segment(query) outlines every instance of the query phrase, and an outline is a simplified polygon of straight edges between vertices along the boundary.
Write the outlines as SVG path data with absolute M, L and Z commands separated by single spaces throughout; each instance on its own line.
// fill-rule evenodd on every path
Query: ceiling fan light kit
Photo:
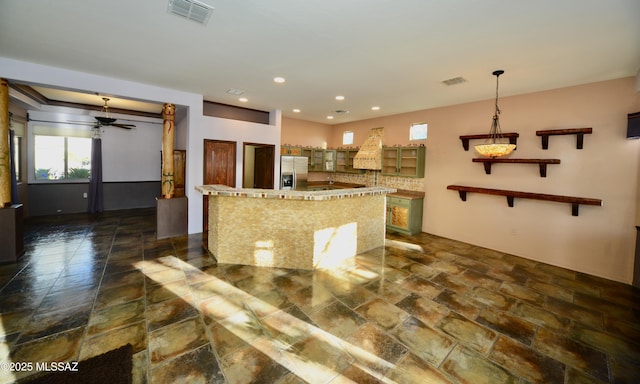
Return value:
M 102 111 L 103 116 L 95 116 L 96 121 L 98 122 L 97 127 L 108 126 L 113 126 L 125 129 L 130 129 L 136 126 L 135 125 L 129 124 L 124 124 L 116 123 L 117 119 L 113 118 L 110 116 L 108 103 L 110 99 L 106 97 L 102 97 L 104 104 Z

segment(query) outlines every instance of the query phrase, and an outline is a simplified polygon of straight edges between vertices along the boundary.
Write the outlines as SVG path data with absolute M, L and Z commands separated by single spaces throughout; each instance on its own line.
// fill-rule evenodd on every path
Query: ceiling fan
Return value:
M 108 102 L 110 99 L 106 97 L 101 97 L 104 101 L 104 105 L 102 109 L 102 116 L 95 116 L 97 123 L 96 129 L 103 126 L 113 126 L 125 129 L 130 129 L 136 126 L 131 124 L 126 124 L 116 123 L 117 119 L 110 117 Z

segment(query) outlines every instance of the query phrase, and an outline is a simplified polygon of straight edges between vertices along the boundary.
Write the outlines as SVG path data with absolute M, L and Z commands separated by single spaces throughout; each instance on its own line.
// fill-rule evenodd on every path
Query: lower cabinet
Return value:
M 393 231 L 411 235 L 421 232 L 423 208 L 423 197 L 418 197 L 408 198 L 389 195 L 387 198 L 387 212 L 386 227 L 388 231 Z

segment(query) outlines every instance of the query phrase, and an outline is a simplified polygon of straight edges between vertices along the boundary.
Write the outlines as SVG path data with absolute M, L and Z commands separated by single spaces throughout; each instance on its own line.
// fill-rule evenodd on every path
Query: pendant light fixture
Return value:
M 497 70 L 492 73 L 496 78 L 496 87 L 495 110 L 493 117 L 493 120 L 489 134 L 489 143 L 475 146 L 476 151 L 483 156 L 490 157 L 498 157 L 510 154 L 516 147 L 516 145 L 508 143 L 502 142 L 504 138 L 500 129 L 499 116 L 501 112 L 498 106 L 498 85 L 499 76 L 503 74 L 504 70 Z

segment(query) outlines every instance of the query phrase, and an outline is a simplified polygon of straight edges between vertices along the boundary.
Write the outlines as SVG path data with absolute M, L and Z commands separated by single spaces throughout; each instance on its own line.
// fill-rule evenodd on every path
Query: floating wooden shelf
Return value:
M 536 131 L 536 135 L 542 137 L 542 147 L 544 150 L 548 149 L 549 136 L 558 135 L 570 135 L 574 134 L 577 136 L 576 141 L 577 141 L 576 146 L 577 149 L 583 149 L 583 144 L 584 134 L 592 134 L 592 128 L 576 128 L 574 129 L 564 129 L 546 130 L 542 130 Z
M 547 164 L 560 164 L 560 159 L 533 159 L 511 158 L 475 158 L 471 161 L 476 162 L 484 163 L 485 174 L 491 174 L 491 167 L 493 163 L 514 163 L 535 164 L 539 164 L 540 173 L 540 177 L 546 177 Z
M 514 198 L 525 198 L 530 199 L 551 201 L 564 203 L 568 203 L 572 205 L 572 216 L 578 216 L 579 210 L 579 205 L 588 205 L 601 206 L 603 201 L 599 199 L 576 197 L 544 194 L 495 189 L 484 188 L 456 185 L 450 185 L 446 187 L 449 190 L 455 190 L 459 192 L 459 195 L 462 201 L 466 201 L 466 196 L 467 192 L 471 192 L 494 195 L 506 196 L 509 208 L 514 206 Z
M 463 147 L 466 152 L 469 148 L 469 140 L 478 139 L 491 139 L 493 136 L 490 134 L 475 134 L 473 135 L 464 135 L 459 137 L 462 142 Z M 512 144 L 517 144 L 517 139 L 520 135 L 517 133 L 503 133 L 499 135 L 502 138 L 508 138 L 511 145 Z

